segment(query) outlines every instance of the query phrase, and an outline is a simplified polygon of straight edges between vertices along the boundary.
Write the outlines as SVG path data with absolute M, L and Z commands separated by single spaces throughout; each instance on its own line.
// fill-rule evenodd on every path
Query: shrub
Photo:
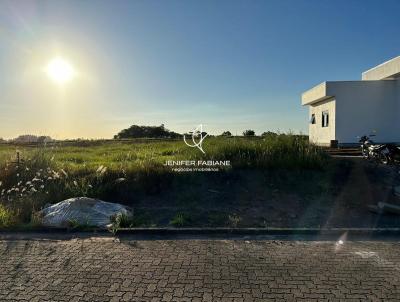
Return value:
M 255 131 L 253 130 L 246 130 L 243 132 L 243 136 L 255 136 Z
M 177 227 L 182 227 L 188 225 L 190 221 L 190 217 L 186 214 L 182 213 L 177 213 L 170 222 L 171 225 Z
M 238 226 L 242 219 L 239 215 L 235 214 L 233 214 L 228 216 L 230 226 L 234 228 L 238 227 Z
M 5 228 L 10 226 L 14 224 L 16 220 L 16 213 L 3 205 L 4 204 L 0 204 L 0 228 Z

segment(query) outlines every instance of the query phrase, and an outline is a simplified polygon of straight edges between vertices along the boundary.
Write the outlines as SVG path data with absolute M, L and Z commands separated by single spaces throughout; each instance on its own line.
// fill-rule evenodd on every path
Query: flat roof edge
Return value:
M 361 73 L 364 74 L 368 72 L 383 66 L 384 65 L 390 63 L 395 60 L 398 59 L 400 59 L 400 56 L 397 56 L 384 62 L 369 69 Z
M 362 80 L 380 80 L 392 77 L 393 76 L 398 75 L 400 72 L 400 56 L 398 56 L 391 59 L 371 68 L 363 72 L 362 73 Z
M 308 105 L 326 97 L 326 90 L 327 82 L 323 82 L 302 93 L 301 97 L 302 103 L 303 106 Z

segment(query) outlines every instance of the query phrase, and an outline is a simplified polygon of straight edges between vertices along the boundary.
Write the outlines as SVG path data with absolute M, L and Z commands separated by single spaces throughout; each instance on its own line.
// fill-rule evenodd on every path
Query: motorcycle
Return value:
M 371 160 L 385 164 L 385 165 L 394 162 L 395 158 L 400 151 L 399 147 L 392 144 L 375 144 L 371 138 L 374 134 L 369 136 L 365 135 L 360 137 L 359 141 L 361 144 L 361 148 L 362 156 L 366 159 Z
M 386 165 L 388 164 L 390 160 L 388 154 L 389 154 L 389 150 L 385 144 L 375 144 L 373 140 L 370 138 L 375 135 L 365 135 L 361 136 L 359 141 L 361 144 L 361 152 L 362 156 L 366 159 L 375 161 L 380 162 Z
M 391 163 L 395 164 L 400 162 L 400 146 L 398 146 L 394 144 L 386 144 L 387 146 L 388 152 L 387 156 L 389 161 L 389 163 Z

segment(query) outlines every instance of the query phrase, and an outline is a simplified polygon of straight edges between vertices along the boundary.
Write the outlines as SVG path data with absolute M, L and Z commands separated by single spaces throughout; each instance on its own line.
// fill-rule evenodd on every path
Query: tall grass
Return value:
M 0 215 L 0 227 L 15 221 L 28 223 L 43 206 L 50 203 L 55 203 L 67 198 L 79 196 L 113 199 L 128 196 L 134 196 L 144 192 L 158 192 L 168 188 L 169 184 L 176 178 L 181 176 L 174 175 L 164 164 L 167 160 L 230 160 L 233 169 L 293 169 L 298 170 L 323 168 L 328 158 L 321 149 L 311 144 L 303 137 L 288 134 L 263 138 L 211 137 L 205 140 L 203 147 L 206 154 L 201 153 L 198 149 L 186 146 L 182 141 L 116 142 L 104 142 L 70 145 L 56 144 L 49 147 L 18 147 L 21 159 L 18 165 L 15 161 L 15 146 L 0 145 Z M 7 219 L 11 215 L 19 216 L 15 219 Z
M 234 137 L 229 139 L 222 140 L 218 138 L 211 140 L 206 148 L 208 154 L 201 156 L 204 158 L 211 158 L 217 160 L 230 160 L 233 166 L 239 168 L 256 168 L 299 169 L 310 169 L 321 168 L 327 160 L 326 154 L 318 147 L 309 143 L 304 137 L 293 135 L 278 135 L 265 138 L 255 138 L 251 139 Z
M 206 154 L 201 153 L 197 148 L 190 148 L 181 141 L 150 141 L 146 143 L 133 141 L 121 142 L 101 142 L 87 146 L 83 144 L 69 145 L 65 146 L 61 143 L 47 148 L 40 148 L 40 152 L 48 159 L 52 159 L 55 166 L 72 171 L 90 171 L 97 170 L 99 166 L 104 166 L 110 171 L 147 170 L 161 167 L 168 160 L 194 160 L 199 159 L 230 160 L 234 167 L 265 168 L 319 168 L 326 159 L 324 152 L 301 136 L 283 134 L 275 136 L 269 136 L 265 138 L 221 137 L 212 137 L 205 139 L 203 147 Z M 38 148 L 32 147 L 20 147 L 21 158 L 28 158 L 37 157 Z M 0 146 L 0 164 L 14 152 L 16 147 L 8 147 Z
M 4 205 L 2 204 L 0 204 L 0 228 L 6 228 L 14 224 L 15 222 L 16 217 L 15 213 Z

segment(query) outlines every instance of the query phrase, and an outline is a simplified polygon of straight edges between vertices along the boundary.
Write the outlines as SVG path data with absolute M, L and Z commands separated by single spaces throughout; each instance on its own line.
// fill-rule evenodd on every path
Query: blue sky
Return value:
M 300 93 L 325 80 L 359 80 L 363 71 L 400 54 L 398 17 L 400 13 L 400 1 L 355 1 L 288 0 L 266 1 L 182 1 L 0 1 L 0 114 L 1 125 L 0 137 L 10 138 L 22 133 L 47 134 L 60 138 L 91 137 L 109 137 L 131 124 L 158 125 L 163 123 L 173 131 L 186 132 L 202 122 L 207 132 L 219 133 L 226 129 L 238 134 L 247 129 L 254 129 L 258 133 L 269 130 L 307 132 L 307 109 L 300 106 Z M 61 56 L 70 62 L 81 75 L 63 87 L 56 86 L 40 73 L 53 56 Z

